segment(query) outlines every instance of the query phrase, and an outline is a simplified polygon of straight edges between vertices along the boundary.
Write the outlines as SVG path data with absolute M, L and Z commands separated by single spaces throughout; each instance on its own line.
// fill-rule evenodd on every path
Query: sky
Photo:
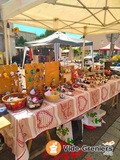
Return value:
M 18 27 L 20 31 L 24 31 L 34 33 L 38 36 L 40 36 L 40 35 L 45 33 L 46 29 L 33 27 L 29 26 L 26 26 L 18 24 L 14 24 L 14 27 Z M 77 34 L 65 33 L 68 35 L 72 37 L 79 38 L 82 36 Z

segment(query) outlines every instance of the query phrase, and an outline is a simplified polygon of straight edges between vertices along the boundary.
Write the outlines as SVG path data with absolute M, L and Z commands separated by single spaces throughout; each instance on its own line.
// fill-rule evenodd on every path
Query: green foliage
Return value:
M 63 136 L 68 135 L 69 131 L 69 130 L 66 126 L 65 128 L 59 127 L 57 130 L 57 134 L 60 135 L 62 134 Z
M 100 64 L 103 64 L 104 62 L 104 60 L 100 60 Z
M 73 48 L 75 58 L 77 56 L 78 56 L 82 55 L 80 54 L 82 53 L 80 48 L 78 47 L 74 47 L 76 48 Z
M 44 34 L 40 34 L 42 35 L 36 37 L 35 39 L 38 40 L 36 39 L 41 39 L 46 37 L 54 33 L 56 31 L 50 30 L 46 30 Z
M 92 113 L 88 112 L 86 115 L 88 116 L 86 117 L 92 117 L 93 118 L 97 116 L 97 113 L 96 112 Z
M 24 43 L 28 41 L 21 36 L 19 38 L 15 40 L 16 47 L 17 46 L 24 46 Z

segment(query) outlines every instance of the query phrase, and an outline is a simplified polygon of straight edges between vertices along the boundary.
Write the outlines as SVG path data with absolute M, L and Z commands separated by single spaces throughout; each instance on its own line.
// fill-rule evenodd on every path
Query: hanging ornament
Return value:
M 28 72 L 29 71 L 25 70 L 25 74 L 28 74 Z
M 12 70 L 10 73 L 11 78 L 12 77 L 14 77 L 14 72 Z
M 55 82 L 55 78 L 52 78 L 52 82 Z
M 41 77 L 40 75 L 39 80 L 43 80 L 44 79 L 42 75 Z
M 31 74 L 35 74 L 35 72 L 32 68 L 31 73 Z
M 19 31 L 19 29 L 20 28 L 17 27 L 13 28 L 13 32 L 16 33 L 20 32 Z
M 3 72 L 3 76 L 6 78 L 10 78 L 9 77 L 6 72 L 4 74 Z
M 18 86 L 18 80 L 14 80 L 15 86 Z
M 33 80 L 33 78 L 31 76 L 29 79 L 29 82 L 32 82 Z
M 31 95 L 35 95 L 35 90 L 33 88 L 30 92 Z

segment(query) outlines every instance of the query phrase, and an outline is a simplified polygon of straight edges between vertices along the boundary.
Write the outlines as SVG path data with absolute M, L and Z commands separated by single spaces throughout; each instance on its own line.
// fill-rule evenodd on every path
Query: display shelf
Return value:
M 17 73 L 18 69 L 18 66 L 16 64 L 12 64 L 10 65 L 4 65 L 0 66 L 0 94 L 6 94 L 6 92 L 11 92 L 9 93 L 13 92 L 17 92 L 19 89 L 19 85 L 20 87 L 19 83 L 18 72 Z
M 61 82 L 67 81 L 65 82 L 73 80 L 73 75 L 74 65 L 70 65 L 62 66 L 62 64 L 60 68 L 61 76 Z

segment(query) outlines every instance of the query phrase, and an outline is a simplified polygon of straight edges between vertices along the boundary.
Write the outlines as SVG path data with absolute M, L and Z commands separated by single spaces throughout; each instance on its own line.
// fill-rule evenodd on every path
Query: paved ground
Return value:
M 83 142 L 80 142 L 78 146 L 86 145 L 91 146 L 95 146 L 102 145 L 102 143 L 108 142 L 113 140 L 115 143 L 114 147 L 113 156 L 106 156 L 99 152 L 85 152 L 76 158 L 69 158 L 69 160 L 110 160 L 120 160 L 120 95 L 119 98 L 118 107 L 113 109 L 110 115 L 108 114 L 107 114 L 102 118 L 104 119 L 106 123 L 103 124 L 102 127 L 98 127 L 94 130 L 91 131 L 91 130 L 84 129 L 83 140 Z M 43 133 L 35 139 L 34 138 L 30 154 L 33 155 L 33 153 L 39 153 L 42 148 L 44 151 L 44 148 L 47 142 L 46 138 L 44 133 Z M 11 151 L 11 149 L 6 146 L 4 150 L 2 151 L 0 151 L 0 160 L 15 160 L 15 158 Z M 50 160 L 50 158 L 43 158 L 43 152 L 42 154 L 35 156 L 37 157 L 32 156 L 31 159 L 32 160 Z M 59 139 L 56 135 L 55 130 L 55 128 L 50 130 L 51 138 L 56 140 L 60 140 Z M 107 102 L 107 105 L 103 105 L 102 108 L 103 109 L 108 113 L 110 106 L 110 100 L 108 104 Z M 58 159 L 61 160 L 65 160 L 63 159 Z
M 85 157 L 85 158 L 81 160 L 83 160 L 88 159 L 86 158 L 91 157 L 91 160 L 120 160 L 120 116 L 108 129 L 98 141 L 95 145 L 95 146 L 102 145 L 102 143 L 108 142 L 110 141 L 114 141 L 115 143 L 115 145 L 113 147 L 113 156 L 107 156 L 103 155 L 103 153 L 96 152 L 92 153 L 94 152 L 89 152 Z

